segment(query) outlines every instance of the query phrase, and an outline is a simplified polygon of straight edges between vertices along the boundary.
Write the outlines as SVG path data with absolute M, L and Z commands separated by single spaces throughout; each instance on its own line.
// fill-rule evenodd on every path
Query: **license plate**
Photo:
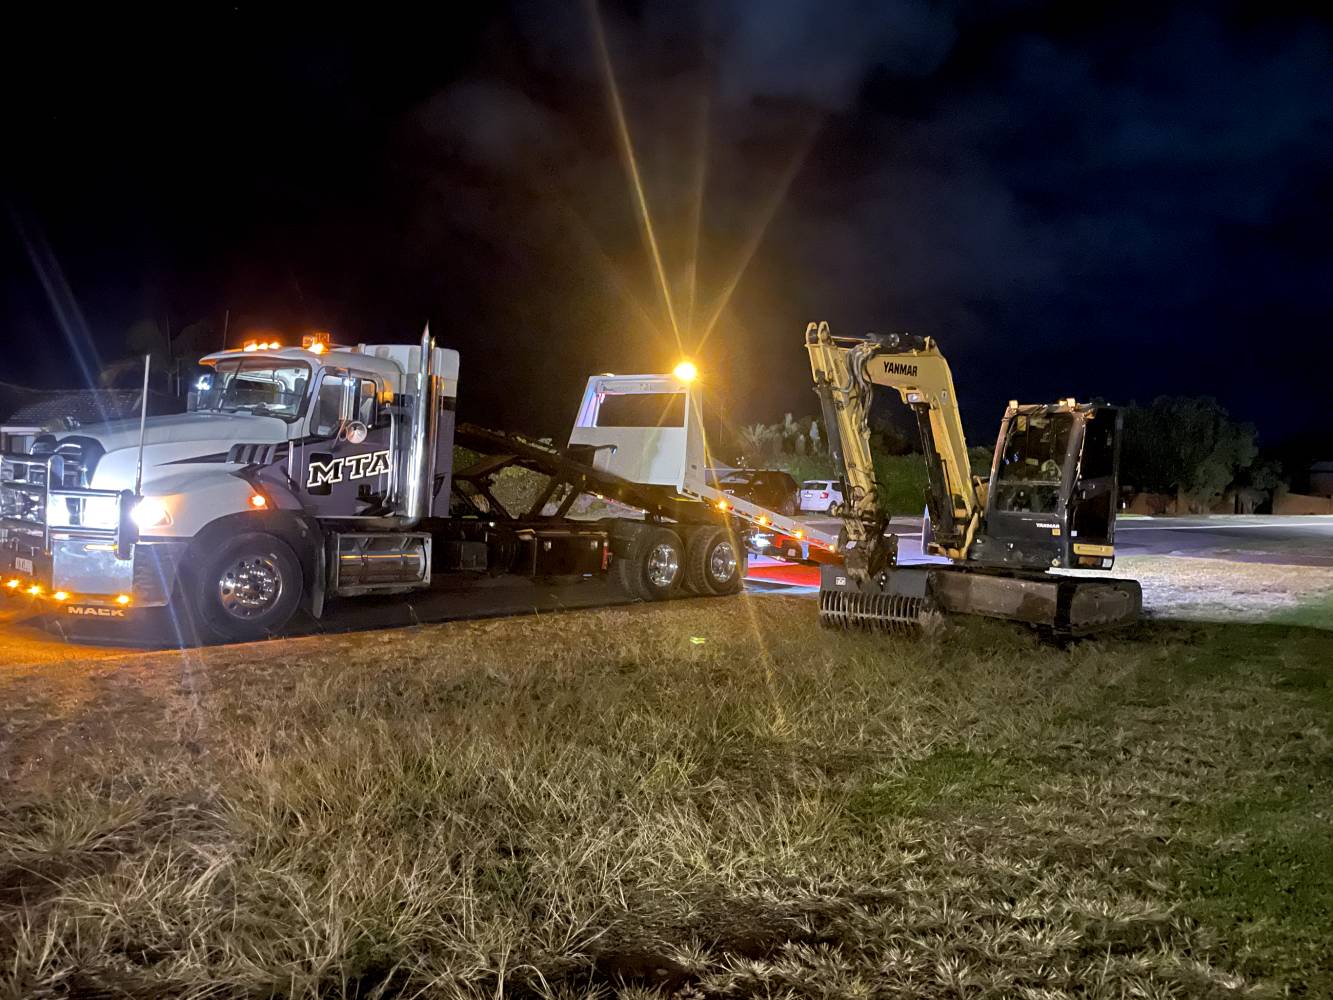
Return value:
M 17 571 L 31 575 L 34 573 L 34 566 L 32 560 L 20 557 L 16 557 L 15 562 L 15 566 Z

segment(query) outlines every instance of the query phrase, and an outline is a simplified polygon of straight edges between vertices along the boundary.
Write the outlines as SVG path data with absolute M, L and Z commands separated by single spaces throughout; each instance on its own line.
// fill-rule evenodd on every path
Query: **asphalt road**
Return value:
M 1186 518 L 1125 518 L 1117 524 L 1117 550 L 1122 555 L 1184 556 L 1297 566 L 1333 567 L 1333 517 L 1214 516 Z M 506 578 L 471 582 L 467 587 L 438 590 L 422 596 L 344 602 L 321 621 L 297 621 L 289 634 L 298 635 L 411 625 L 429 621 L 549 612 L 619 603 L 622 599 L 602 581 L 555 583 Z M 117 656 L 137 648 L 174 646 L 172 625 L 164 616 L 157 624 L 157 635 L 143 642 L 140 635 L 103 629 L 94 636 L 66 634 L 47 623 L 28 606 L 12 600 L 7 608 L 0 602 L 0 672 L 58 662 Z M 812 594 L 818 590 L 818 568 L 760 558 L 752 561 L 747 588 L 756 593 Z M 920 519 L 895 519 L 893 526 L 900 535 L 900 562 L 919 562 Z M 836 529 L 837 521 L 811 519 L 812 524 Z
M 1333 566 L 1333 516 L 1214 515 L 1190 517 L 1120 517 L 1116 525 L 1116 546 L 1118 555 L 1176 555 L 1295 565 Z M 905 562 L 920 560 L 921 518 L 895 518 L 891 526 L 901 536 L 900 559 Z M 826 518 L 810 518 L 810 524 L 836 533 L 838 521 Z

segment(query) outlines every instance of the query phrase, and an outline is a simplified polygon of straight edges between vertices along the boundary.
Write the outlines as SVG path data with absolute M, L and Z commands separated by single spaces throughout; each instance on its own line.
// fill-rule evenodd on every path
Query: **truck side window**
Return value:
M 341 376 L 326 372 L 320 384 L 318 395 L 315 401 L 314 414 L 311 425 L 312 434 L 322 437 L 331 437 L 337 433 L 342 419 L 342 407 L 347 385 L 347 379 Z
M 375 380 L 367 378 L 359 378 L 354 418 L 363 423 L 369 428 L 374 428 L 378 426 L 380 421 L 380 409 L 378 405 L 378 390 Z

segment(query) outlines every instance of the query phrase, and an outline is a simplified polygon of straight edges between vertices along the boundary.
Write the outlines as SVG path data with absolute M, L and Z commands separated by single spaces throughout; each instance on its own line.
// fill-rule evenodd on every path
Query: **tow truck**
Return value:
M 637 600 L 735 594 L 747 572 L 744 533 L 752 527 L 778 531 L 830 550 L 837 540 L 782 514 L 724 494 L 707 481 L 708 459 L 696 369 L 686 362 L 669 374 L 591 376 L 565 447 L 456 420 L 460 363 L 459 352 L 438 346 L 427 328 L 417 344 L 339 345 L 311 336 L 298 347 L 263 340 L 207 355 L 184 412 L 29 434 L 0 458 L 0 580 L 5 592 L 41 604 L 56 615 L 127 620 L 152 609 L 169 608 L 184 635 L 203 641 L 243 641 L 279 633 L 299 609 L 318 620 L 333 601 L 409 593 L 501 574 L 570 578 L 610 576 L 624 596 Z M 497 475 L 514 466 L 546 476 L 540 496 L 524 511 L 509 511 L 492 492 Z M 625 515 L 588 520 L 569 516 L 575 499 L 590 493 L 630 509 Z M 455 447 L 477 457 L 455 469 Z

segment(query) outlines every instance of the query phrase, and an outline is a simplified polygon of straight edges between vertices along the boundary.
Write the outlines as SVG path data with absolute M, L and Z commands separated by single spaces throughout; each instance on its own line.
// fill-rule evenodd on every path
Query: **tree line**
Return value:
M 1281 463 L 1261 455 L 1255 426 L 1234 420 L 1218 401 L 1209 397 L 1161 396 L 1146 405 L 1132 404 L 1122 407 L 1124 422 L 1119 480 L 1127 492 L 1165 494 L 1175 499 L 1179 511 L 1212 509 L 1229 494 L 1241 494 L 1245 507 L 1262 506 L 1274 492 L 1286 488 Z M 780 468 L 799 480 L 833 475 L 825 430 L 816 416 L 795 417 L 788 412 L 781 421 L 748 425 L 736 429 L 721 451 L 738 466 Z M 872 425 L 872 453 L 887 472 L 914 468 L 911 464 L 892 460 L 920 451 L 920 444 L 886 422 Z M 989 473 L 989 448 L 972 448 L 974 473 Z

